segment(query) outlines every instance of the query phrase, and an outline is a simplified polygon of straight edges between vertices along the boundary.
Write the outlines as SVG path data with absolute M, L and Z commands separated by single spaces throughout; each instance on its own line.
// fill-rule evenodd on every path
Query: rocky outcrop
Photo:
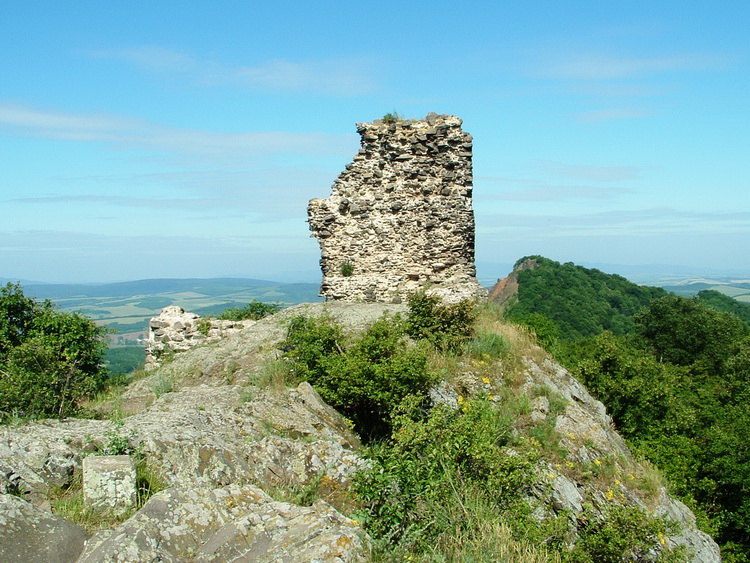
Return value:
M 425 120 L 392 120 L 358 124 L 357 129 L 361 137 L 361 149 L 335 182 L 329 199 L 311 199 L 308 208 L 309 227 L 321 246 L 321 265 L 323 276 L 320 294 L 330 300 L 373 302 L 399 302 L 415 291 L 425 287 L 451 302 L 485 294 L 475 277 L 474 247 L 475 227 L 472 205 L 472 137 L 461 129 L 462 120 L 453 116 L 429 114 Z
M 616 431 L 604 405 L 589 394 L 585 387 L 560 366 L 546 358 L 537 360 L 526 358 L 526 379 L 522 387 L 531 395 L 542 392 L 565 404 L 558 414 L 554 413 L 546 396 L 540 396 L 534 401 L 532 417 L 548 419 L 552 415 L 555 430 L 559 438 L 559 445 L 566 453 L 565 464 L 545 464 L 540 473 L 546 476 L 545 487 L 537 494 L 548 514 L 567 514 L 571 519 L 571 532 L 575 531 L 575 521 L 584 515 L 584 506 L 591 506 L 591 515 L 605 516 L 608 507 L 614 503 L 638 506 L 645 512 L 666 518 L 677 524 L 678 532 L 664 538 L 664 546 L 669 549 L 684 545 L 690 561 L 697 563 L 719 563 L 721 559 L 719 548 L 710 536 L 697 528 L 695 517 L 688 507 L 671 497 L 660 482 L 649 484 L 656 490 L 646 493 L 639 490 L 648 485 L 648 472 L 632 455 L 624 440 Z
M 356 522 L 343 516 L 324 501 L 319 501 L 308 507 L 275 501 L 257 486 L 233 484 L 218 488 L 193 487 L 168 489 L 153 496 L 137 514 L 116 530 L 100 532 L 89 542 L 78 563 L 92 563 L 104 561 L 143 562 L 162 561 L 179 562 L 183 561 L 314 562 L 333 562 L 340 563 L 362 561 L 365 547 L 361 529 Z
M 153 369 L 159 366 L 164 355 L 170 352 L 181 352 L 199 344 L 215 342 L 228 335 L 235 333 L 252 324 L 255 321 L 233 321 L 213 319 L 205 319 L 194 313 L 187 312 L 180 306 L 169 306 L 162 309 L 160 315 L 150 320 L 146 352 L 146 369 Z
M 518 275 L 520 271 L 531 270 L 535 269 L 538 263 L 535 258 L 529 258 L 514 267 L 513 271 L 505 278 L 498 280 L 494 286 L 489 290 L 488 300 L 497 304 L 504 308 L 506 308 L 514 303 L 517 299 L 519 286 L 518 281 Z
M 66 520 L 13 495 L 0 494 L 0 559 L 5 563 L 69 563 L 77 560 L 83 549 L 88 535 L 82 528 Z
M 121 398 L 122 421 L 90 420 L 37 421 L 18 427 L 0 427 L 0 476 L 6 476 L 0 496 L 0 560 L 15 560 L 18 546 L 33 545 L 24 561 L 55 561 L 47 556 L 52 529 L 60 544 L 58 561 L 358 561 L 368 557 L 368 537 L 358 523 L 344 515 L 352 473 L 367 461 L 360 457 L 359 442 L 344 419 L 306 383 L 290 388 L 263 383 L 263 366 L 275 356 L 275 345 L 284 337 L 288 320 L 298 314 L 330 314 L 352 330 L 359 330 L 385 313 L 404 311 L 404 305 L 331 302 L 290 308 L 220 340 L 216 346 L 194 347 L 129 388 Z M 467 363 L 455 381 L 445 382 L 432 393 L 434 400 L 460 408 L 460 398 L 473 386 L 484 395 L 497 392 L 511 381 L 530 397 L 530 412 L 518 424 L 518 433 L 541 421 L 553 428 L 565 457 L 557 461 L 542 458 L 537 469 L 539 486 L 530 498 L 539 518 L 566 517 L 573 544 L 579 521 L 604 513 L 612 503 L 630 504 L 678 523 L 680 530 L 664 539 L 664 546 L 686 545 L 694 562 L 720 562 L 718 546 L 696 527 L 694 515 L 656 483 L 648 495 L 642 491 L 647 472 L 632 456 L 604 409 L 575 378 L 535 347 L 520 368 L 505 359 L 479 366 Z M 85 456 L 108 450 L 115 443 L 139 452 L 146 466 L 167 487 L 114 529 L 97 532 L 93 537 L 49 512 L 48 490 L 74 486 Z M 173 380 L 173 390 L 157 396 L 151 389 L 159 377 Z M 309 506 L 303 505 L 299 491 L 314 491 L 318 499 Z M 7 494 L 11 490 L 27 500 Z M 491 400 L 504 400 L 500 393 Z

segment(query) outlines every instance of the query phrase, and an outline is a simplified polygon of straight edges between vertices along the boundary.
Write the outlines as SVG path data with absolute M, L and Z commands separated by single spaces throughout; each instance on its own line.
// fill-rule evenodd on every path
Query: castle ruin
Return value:
M 423 120 L 387 119 L 356 125 L 361 138 L 361 149 L 335 181 L 330 198 L 310 200 L 308 208 L 308 222 L 313 235 L 320 244 L 323 279 L 320 294 L 328 300 L 375 302 L 401 302 L 410 294 L 423 288 L 449 302 L 481 297 L 487 293 L 476 280 L 474 256 L 475 223 L 472 207 L 472 136 L 461 130 L 462 120 L 457 117 L 431 113 Z

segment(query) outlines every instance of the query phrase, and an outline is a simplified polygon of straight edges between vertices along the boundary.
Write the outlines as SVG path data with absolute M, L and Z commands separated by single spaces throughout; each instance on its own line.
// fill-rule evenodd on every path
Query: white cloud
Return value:
M 654 208 L 635 210 L 614 210 L 597 213 L 564 215 L 534 214 L 503 214 L 477 213 L 478 234 L 501 234 L 531 240 L 535 239 L 540 240 L 562 236 L 583 237 L 620 235 L 638 238 L 668 234 L 707 234 L 750 233 L 750 212 L 716 212 L 706 213 L 676 210 L 669 208 Z
M 141 46 L 118 49 L 89 51 L 89 56 L 119 60 L 146 71 L 175 76 L 183 76 L 194 83 L 213 86 L 220 85 L 239 86 L 252 89 L 274 92 L 305 92 L 328 95 L 350 96 L 367 93 L 374 89 L 373 73 L 366 71 L 372 67 L 372 61 L 368 59 L 350 59 L 293 61 L 282 59 L 271 60 L 249 65 L 230 65 L 198 58 L 185 53 L 156 46 Z
M 638 175 L 638 169 L 631 166 L 608 166 L 586 165 L 577 165 L 554 161 L 543 160 L 538 162 L 536 167 L 542 171 L 558 177 L 582 180 L 599 181 L 617 181 L 635 179 Z
M 586 185 L 564 185 L 546 182 L 541 180 L 493 177 L 477 177 L 475 184 L 494 184 L 492 191 L 479 189 L 475 195 L 475 199 L 480 205 L 483 200 L 515 201 L 558 202 L 576 200 L 609 200 L 634 191 L 628 188 L 609 186 L 605 187 Z
M 251 158 L 256 156 L 273 154 L 322 155 L 348 155 L 354 145 L 354 135 L 311 133 L 273 132 L 248 132 L 232 133 L 178 128 L 125 116 L 69 113 L 37 109 L 15 104 L 0 103 L 0 129 L 21 135 L 69 141 L 93 141 L 131 149 L 148 149 L 183 155 L 196 155 L 215 158 Z
M 569 55 L 544 65 L 535 74 L 540 77 L 582 80 L 607 80 L 628 78 L 650 74 L 667 72 L 704 70 L 718 67 L 722 62 L 720 58 L 703 55 L 684 55 L 668 57 L 623 57 L 593 54 Z

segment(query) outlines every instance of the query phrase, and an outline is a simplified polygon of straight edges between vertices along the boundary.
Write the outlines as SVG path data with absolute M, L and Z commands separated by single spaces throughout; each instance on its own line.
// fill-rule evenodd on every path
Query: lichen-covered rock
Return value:
M 232 484 L 221 488 L 213 489 L 207 487 L 173 488 L 161 492 L 152 497 L 137 514 L 115 530 L 98 534 L 89 543 L 78 563 L 113 562 L 251 561 L 256 562 L 334 562 L 338 563 L 362 561 L 367 539 L 356 522 L 342 515 L 324 501 L 319 501 L 308 507 L 275 501 L 256 486 Z
M 96 511 L 104 511 L 116 515 L 124 514 L 135 507 L 137 498 L 136 483 L 136 470 L 129 455 L 106 455 L 104 456 L 89 456 L 83 459 L 83 492 L 84 504 L 88 509 Z
M 0 494 L 0 560 L 4 563 L 70 563 L 76 561 L 83 549 L 88 535 L 83 528 L 41 509 L 18 497 L 6 494 Z
M 474 253 L 475 226 L 472 205 L 472 137 L 461 129 L 462 122 L 458 117 L 431 114 L 424 120 L 397 120 L 393 122 L 360 123 L 356 126 L 361 136 L 361 149 L 333 184 L 331 198 L 311 200 L 308 207 L 308 225 L 321 246 L 321 265 L 323 276 L 320 294 L 330 300 L 373 302 L 400 302 L 416 290 L 429 286 L 431 291 L 448 301 L 476 298 L 487 293 L 476 280 Z
M 564 410 L 555 416 L 554 427 L 559 437 L 559 445 L 566 453 L 565 463 L 555 467 L 546 464 L 541 467 L 539 472 L 547 486 L 545 490 L 536 492 L 536 497 L 546 503 L 545 509 L 551 514 L 568 514 L 571 518 L 571 539 L 575 542 L 575 518 L 581 515 L 586 503 L 593 512 L 588 517 L 602 516 L 611 502 L 637 506 L 644 511 L 658 517 L 664 517 L 678 525 L 678 530 L 665 538 L 665 549 L 684 546 L 691 561 L 695 563 L 717 563 L 721 561 L 719 548 L 709 535 L 698 529 L 694 515 L 684 504 L 670 497 L 661 485 L 656 485 L 657 490 L 648 499 L 637 493 L 637 480 L 644 477 L 644 468 L 632 455 L 623 438 L 617 433 L 603 404 L 592 397 L 583 385 L 561 366 L 545 358 L 540 362 L 527 358 L 526 363 L 526 380 L 523 387 L 530 393 L 539 389 L 565 403 Z M 550 412 L 550 400 L 533 401 L 532 420 L 546 419 Z

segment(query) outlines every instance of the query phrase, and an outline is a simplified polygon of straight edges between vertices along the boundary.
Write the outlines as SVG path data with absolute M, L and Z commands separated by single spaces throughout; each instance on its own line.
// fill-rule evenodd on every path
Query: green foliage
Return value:
M 606 274 L 596 269 L 589 269 L 569 263 L 562 264 L 539 256 L 522 258 L 516 265 L 530 258 L 536 259 L 536 268 L 518 271 L 518 300 L 506 310 L 506 317 L 511 320 L 526 324 L 535 330 L 543 328 L 541 338 L 555 335 L 545 326 L 539 325 L 540 319 L 528 320 L 533 312 L 553 321 L 558 328 L 560 338 L 571 340 L 594 335 L 607 330 L 617 335 L 623 335 L 634 330 L 633 316 L 643 308 L 648 306 L 652 300 L 667 294 L 663 289 L 636 285 L 621 276 Z
M 694 370 L 707 373 L 721 371 L 723 363 L 731 354 L 735 343 L 750 334 L 750 328 L 735 316 L 729 313 L 715 311 L 694 298 L 690 299 L 676 296 L 667 296 L 654 301 L 649 309 L 636 316 L 639 331 L 647 340 L 659 360 L 683 366 L 692 366 Z
M 202 318 L 197 321 L 196 326 L 197 331 L 204 336 L 208 336 L 211 328 L 212 324 L 210 320 L 205 318 Z
M 286 357 L 292 361 L 293 375 L 314 385 L 324 400 L 339 410 L 354 422 L 356 430 L 367 440 L 388 434 L 390 427 L 392 409 L 406 396 L 412 394 L 424 397 L 429 386 L 436 380 L 427 368 L 427 352 L 422 346 L 406 346 L 403 320 L 399 317 L 379 319 L 354 341 L 346 343 L 341 326 L 328 317 L 311 318 L 295 317 L 290 323 L 287 339 L 282 344 Z
M 465 343 L 473 335 L 473 324 L 476 318 L 476 312 L 474 304 L 468 300 L 453 304 L 445 304 L 436 296 L 430 296 L 423 292 L 418 292 L 408 297 L 409 313 L 406 326 L 406 332 L 414 339 L 426 339 L 440 350 L 458 353 L 462 350 Z
M 715 290 L 701 290 L 696 296 L 697 300 L 711 308 L 717 311 L 729 313 L 733 314 L 739 318 L 745 323 L 750 325 L 750 303 L 744 303 L 734 298 Z
M 134 371 L 143 368 L 146 356 L 145 349 L 141 346 L 119 346 L 107 348 L 104 353 L 105 362 L 105 366 L 110 375 L 110 378 L 120 379 Z
M 345 262 L 341 264 L 340 270 L 340 274 L 344 277 L 350 277 L 352 276 L 354 272 L 354 268 L 352 263 L 350 262 Z
M 104 336 L 107 331 L 80 314 L 59 312 L 48 302 L 39 303 L 23 296 L 20 286 L 9 284 L 0 293 L 0 312 L 6 316 L 0 317 L 0 413 L 17 413 L 27 416 L 51 416 L 64 417 L 76 412 L 79 402 L 105 386 L 107 376 L 103 361 L 105 347 Z
M 510 345 L 504 337 L 494 332 L 489 332 L 483 331 L 477 333 L 472 339 L 467 342 L 466 348 L 468 353 L 477 358 L 488 359 L 498 359 L 508 354 L 510 350 Z
M 497 519 L 509 511 L 514 511 L 514 520 L 523 520 L 529 509 L 520 500 L 532 484 L 533 457 L 513 452 L 505 447 L 511 436 L 509 422 L 501 417 L 491 404 L 483 400 L 467 400 L 460 411 L 441 406 L 435 407 L 425 418 L 415 400 L 403 403 L 402 412 L 394 418 L 394 429 L 390 441 L 373 446 L 368 453 L 374 464 L 356 474 L 354 489 L 366 512 L 363 517 L 367 531 L 377 539 L 386 541 L 390 546 L 417 552 L 422 551 L 440 540 L 466 532 L 474 527 L 473 510 L 467 510 L 467 506 L 490 506 Z
M 387 124 L 393 124 L 404 119 L 400 114 L 394 111 L 385 114 L 382 119 L 383 122 Z
M 220 320 L 229 320 L 233 321 L 248 320 L 257 320 L 276 313 L 282 309 L 282 305 L 278 303 L 265 303 L 254 300 L 243 307 L 237 308 L 229 308 L 223 311 L 217 318 Z
M 665 535 L 674 531 L 675 526 L 662 519 L 650 517 L 637 507 L 629 506 L 612 505 L 604 512 L 603 517 L 588 521 L 579 530 L 579 539 L 573 551 L 565 558 L 572 563 L 620 563 L 624 561 L 642 561 L 651 560 L 651 552 L 665 540 Z M 663 550 L 657 561 L 683 561 L 685 557 L 684 549 L 676 549 L 673 551 Z
M 622 338 L 606 333 L 578 344 L 577 374 L 592 392 L 604 402 L 618 427 L 636 451 L 660 467 L 669 480 L 673 491 L 693 506 L 720 543 L 730 547 L 739 562 L 750 554 L 750 494 L 750 454 L 745 446 L 750 440 L 750 344 L 745 325 L 728 314 L 712 310 L 695 299 L 670 296 L 655 301 L 649 310 L 637 316 L 641 338 Z

